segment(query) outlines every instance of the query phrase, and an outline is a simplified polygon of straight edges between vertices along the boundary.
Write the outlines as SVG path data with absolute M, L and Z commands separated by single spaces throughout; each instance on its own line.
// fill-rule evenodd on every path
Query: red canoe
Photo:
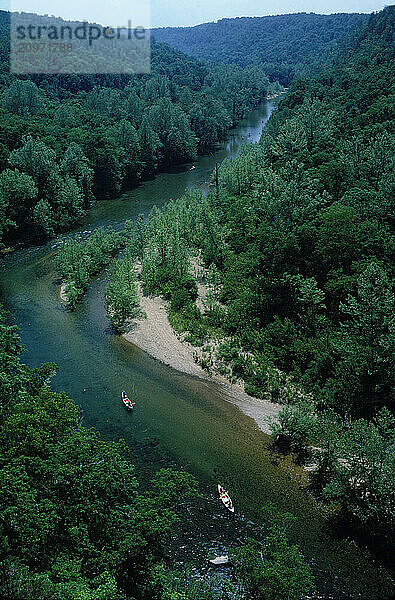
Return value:
M 121 394 L 123 404 L 127 410 L 133 410 L 134 404 L 135 406 L 135 402 L 132 402 L 127 396 L 126 392 L 124 391 L 122 391 L 122 396 Z

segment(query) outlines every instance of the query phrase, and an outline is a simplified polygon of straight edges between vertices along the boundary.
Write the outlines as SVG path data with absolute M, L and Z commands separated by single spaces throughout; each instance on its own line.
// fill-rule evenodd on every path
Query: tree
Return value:
M 307 333 L 312 333 L 315 329 L 322 321 L 322 313 L 325 308 L 324 299 L 325 301 L 325 295 L 323 291 L 318 288 L 317 281 L 313 278 L 305 278 L 300 275 L 293 276 L 286 274 L 284 279 L 291 284 L 294 292 L 299 318 L 304 328 Z
M 123 119 L 119 123 L 108 130 L 108 134 L 123 150 L 122 154 L 120 158 L 123 167 L 124 175 L 128 181 L 131 181 L 139 176 L 140 170 L 140 144 L 138 134 L 136 130 L 127 119 Z
M 54 225 L 56 224 L 56 229 L 67 229 L 73 224 L 79 221 L 84 216 L 84 198 L 80 187 L 73 177 L 66 176 L 64 180 L 60 181 L 57 187 L 56 194 L 53 199 Z
M 346 301 L 340 305 L 344 317 L 337 346 L 345 363 L 350 362 L 357 366 L 361 389 L 356 391 L 353 408 L 357 413 L 361 411 L 371 415 L 375 413 L 377 409 L 390 399 L 393 382 L 393 360 L 395 339 L 394 334 L 394 295 L 386 273 L 381 266 L 372 261 L 359 276 L 357 283 L 358 289 L 357 297 L 349 295 Z M 343 368 L 341 363 L 339 369 Z
M 303 104 L 298 111 L 298 115 L 303 125 L 306 137 L 307 148 L 310 153 L 313 149 L 317 152 L 321 146 L 325 148 L 332 136 L 334 125 L 335 111 L 329 110 L 325 104 L 319 100 L 310 98 L 305 98 Z
M 33 179 L 28 175 L 16 169 L 15 171 L 8 169 L 0 173 L 0 214 L 1 218 L 0 233 L 0 238 L 2 238 L 4 233 L 11 227 L 18 227 L 22 226 L 32 218 L 32 208 L 37 197 L 38 191 Z
M 92 193 L 93 170 L 90 166 L 87 158 L 79 145 L 74 142 L 72 142 L 65 151 L 63 159 L 60 164 L 60 169 L 63 176 L 72 177 L 77 184 L 84 199 L 84 208 L 88 208 L 93 198 Z
M 130 254 L 126 252 L 126 255 L 112 263 L 109 275 L 109 281 L 105 292 L 107 312 L 115 330 L 119 333 L 123 331 L 128 320 L 143 316 L 144 314 L 140 307 L 140 300 L 138 294 L 133 260 Z
M 303 159 L 307 146 L 307 138 L 306 131 L 302 122 L 298 117 L 294 117 L 287 120 L 285 124 L 281 129 L 275 140 L 272 144 L 271 149 L 273 155 L 283 161 L 291 160 L 297 155 Z
M 41 199 L 34 207 L 32 213 L 32 221 L 35 227 L 35 232 L 39 239 L 44 238 L 49 238 L 53 236 L 55 232 L 55 217 L 54 212 L 52 208 L 47 200 Z
M 262 530 L 262 539 L 248 539 L 245 545 L 237 549 L 233 549 L 231 553 L 237 576 L 251 600 L 297 600 L 313 591 L 314 587 L 314 580 L 310 568 L 304 560 L 297 546 L 290 544 L 287 537 L 287 530 L 294 517 L 288 513 L 282 514 L 269 502 L 264 509 L 265 526 Z
M 125 443 L 106 442 L 93 430 L 82 427 L 79 408 L 63 393 L 54 393 L 49 386 L 48 377 L 55 367 L 47 364 L 33 370 L 19 363 L 20 341 L 14 328 L 6 325 L 2 316 L 0 323 L 0 414 L 2 422 L 0 433 L 0 596 L 17 600 L 46 600 L 51 597 L 69 600 L 126 600 L 131 597 L 142 600 L 154 594 L 152 574 L 164 557 L 163 544 L 179 516 L 182 504 L 198 495 L 197 482 L 190 474 L 163 469 L 154 478 L 148 489 L 140 491 Z
M 31 176 L 35 182 L 38 189 L 38 196 L 42 197 L 49 193 L 50 194 L 59 175 L 59 169 L 56 160 L 56 155 L 54 151 L 46 146 L 41 140 L 34 139 L 30 136 L 26 136 L 23 140 L 23 146 L 12 152 L 9 158 L 10 165 Z
M 143 167 L 143 172 L 147 175 L 152 175 L 156 170 L 158 166 L 160 153 L 162 145 L 158 136 L 150 125 L 146 117 L 143 117 L 142 123 L 138 133 L 139 133 L 139 139 L 141 150 L 141 159 Z
M 322 211 L 320 215 L 321 224 L 319 230 L 317 244 L 317 249 L 324 264 L 329 264 L 333 268 L 342 267 L 347 274 L 350 273 L 352 261 L 360 254 L 360 246 L 357 234 L 357 222 L 355 210 L 351 207 L 334 202 L 329 208 Z
M 196 150 L 197 140 L 190 128 L 189 122 L 187 116 L 178 105 L 173 105 L 169 98 L 162 98 L 156 103 L 148 107 L 144 117 L 149 125 L 159 138 L 161 145 L 161 161 L 165 164 L 190 160 L 196 156 Z
M 363 419 L 356 420 L 340 437 L 338 441 L 337 459 L 334 465 L 332 480 L 326 485 L 324 493 L 327 498 L 335 502 L 341 502 L 345 511 L 349 511 L 372 531 L 379 527 L 381 533 L 390 541 L 394 526 L 394 517 L 395 461 L 394 457 L 395 437 L 395 419 L 388 409 L 383 408 L 370 423 Z
M 3 94 L 2 99 L 3 106 L 11 113 L 24 117 L 37 114 L 44 109 L 45 103 L 43 97 L 43 95 L 34 83 L 28 80 L 27 81 L 16 79 Z
M 272 435 L 277 442 L 284 440 L 288 443 L 291 448 L 297 451 L 302 451 L 307 445 L 313 441 L 314 437 L 314 430 L 316 422 L 316 417 L 314 413 L 314 407 L 307 402 L 298 402 L 297 404 L 284 406 L 279 412 L 277 420 L 271 423 L 270 427 Z
M 81 242 L 74 240 L 70 240 L 63 245 L 59 251 L 55 259 L 55 267 L 61 276 L 65 285 L 65 289 L 67 300 L 71 308 L 74 308 L 77 302 L 86 290 L 93 275 L 100 271 L 104 265 L 108 263 L 113 255 L 125 244 L 125 237 L 124 232 L 114 232 L 110 227 L 106 230 L 102 228 L 98 228 L 85 240 Z

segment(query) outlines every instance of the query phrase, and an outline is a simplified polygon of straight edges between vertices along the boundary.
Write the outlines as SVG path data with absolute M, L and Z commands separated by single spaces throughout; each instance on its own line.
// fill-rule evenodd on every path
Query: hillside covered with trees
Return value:
M 288 85 L 296 74 L 311 73 L 312 68 L 327 61 L 334 56 L 350 34 L 365 22 L 368 16 L 360 14 L 341 14 L 325 15 L 298 13 L 293 14 L 259 17 L 246 17 L 230 19 L 222 19 L 217 22 L 206 23 L 192 27 L 173 27 L 154 29 L 153 34 L 157 41 L 166 43 L 175 48 L 200 59 L 224 63 L 235 63 L 245 67 L 251 64 L 260 64 L 272 81 L 278 80 L 284 85 Z
M 393 278 L 394 142 L 394 6 L 372 16 L 334 65 L 314 78 L 296 80 L 266 128 L 260 145 L 247 145 L 237 158 L 223 162 L 219 171 L 219 188 L 208 197 L 190 194 L 160 210 L 153 210 L 147 222 L 137 222 L 129 250 L 142 262 L 141 279 L 147 293 L 160 294 L 170 301 L 170 321 L 190 342 L 201 347 L 201 365 L 226 373 L 234 380 L 243 379 L 247 392 L 285 405 L 273 430 L 274 440 L 305 454 L 313 461 L 313 486 L 328 501 L 341 504 L 344 515 L 383 558 L 394 541 L 394 425 L 393 408 L 395 336 Z M 209 291 L 203 310 L 196 305 L 198 289 L 192 266 L 199 258 Z
M 310 463 L 312 492 L 335 506 L 347 532 L 370 547 L 382 562 L 389 561 L 394 545 L 394 476 L 393 357 L 395 348 L 393 274 L 394 126 L 394 6 L 370 17 L 334 63 L 315 76 L 296 80 L 269 123 L 260 144 L 246 145 L 239 155 L 219 166 L 218 183 L 207 197 L 195 190 L 127 226 L 124 233 L 98 229 L 87 241 L 65 244 L 56 264 L 76 303 L 95 273 L 124 245 L 126 251 L 110 265 L 106 301 L 117 330 L 138 310 L 135 284 L 138 276 L 145 292 L 168 299 L 171 324 L 200 350 L 202 365 L 244 382 L 246 392 L 284 405 L 273 428 L 273 442 Z M 263 526 L 229 552 L 233 565 L 231 578 L 175 566 L 168 544 L 176 525 L 199 494 L 197 481 L 187 472 L 161 469 L 146 486 L 140 485 L 125 442 L 105 442 L 95 430 L 84 427 L 79 409 L 71 399 L 50 389 L 55 364 L 29 368 L 20 360 L 23 350 L 18 332 L 0 312 L 0 596 L 6 600 L 296 600 L 316 594 L 312 568 L 288 537 L 292 516 L 279 514 L 270 503 L 262 513 Z M 171 163 L 187 161 L 219 140 L 236 121 L 266 93 L 268 82 L 263 70 L 255 66 L 208 66 L 154 41 L 152 76 L 72 76 L 12 78 L 4 67 L 1 74 L 0 153 L 0 211 L 3 243 L 8 243 L 33 232 L 38 239 L 73 226 L 96 198 L 108 198 Z M 208 291 L 203 307 L 198 307 L 197 263 Z M 6 31 L 8 16 L 1 12 L 2 32 Z
M 223 139 L 229 129 L 243 117 L 249 109 L 261 102 L 267 92 L 268 80 L 260 68 L 251 66 L 247 70 L 235 65 L 221 66 L 208 66 L 164 45 L 152 42 L 152 72 L 148 75 L 33 75 L 29 77 L 17 78 L 8 72 L 8 41 L 9 13 L 0 12 L 0 43 L 2 63 L 0 78 L 0 237 L 7 245 L 22 238 L 42 239 L 69 228 L 79 221 L 94 200 L 110 198 L 152 176 L 159 170 L 178 163 L 188 162 Z

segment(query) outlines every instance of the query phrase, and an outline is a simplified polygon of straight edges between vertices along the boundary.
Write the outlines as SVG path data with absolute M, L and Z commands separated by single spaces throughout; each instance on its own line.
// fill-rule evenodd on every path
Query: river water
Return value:
M 52 260 L 57 247 L 67 236 L 60 237 L 43 246 L 18 250 L 4 257 L 1 264 L 0 281 L 1 300 L 20 329 L 25 348 L 24 361 L 31 366 L 50 361 L 59 364 L 60 371 L 53 381 L 53 388 L 66 392 L 82 407 L 85 425 L 97 428 L 106 439 L 125 439 L 131 449 L 132 461 L 143 484 L 157 467 L 170 466 L 187 469 L 195 474 L 201 483 L 204 496 L 180 528 L 172 550 L 180 562 L 192 558 L 205 565 L 207 551 L 225 552 L 228 546 L 238 542 L 259 518 L 259 508 L 267 499 L 295 515 L 297 520 L 291 534 L 313 566 L 318 586 L 325 597 L 378 599 L 391 597 L 390 577 L 351 542 L 327 530 L 325 509 L 303 490 L 305 475 L 291 460 L 271 453 L 269 439 L 261 432 L 253 421 L 225 399 L 220 386 L 174 371 L 113 334 L 106 316 L 103 300 L 105 273 L 95 280 L 75 312 L 66 311 L 58 297 L 58 283 L 53 272 Z M 214 154 L 199 157 L 193 165 L 184 165 L 165 173 L 112 201 L 98 202 L 77 232 L 68 235 L 80 237 L 100 225 L 120 226 L 123 222 L 181 195 L 186 190 L 197 186 L 205 188 L 216 161 L 235 155 L 243 143 L 258 141 L 265 123 L 274 109 L 273 103 L 266 103 L 249 114 Z M 232 521 L 224 512 L 214 493 L 218 480 L 229 489 L 236 505 L 237 515 Z M 124 389 L 136 395 L 137 405 L 133 414 L 126 413 L 121 405 L 119 392 Z

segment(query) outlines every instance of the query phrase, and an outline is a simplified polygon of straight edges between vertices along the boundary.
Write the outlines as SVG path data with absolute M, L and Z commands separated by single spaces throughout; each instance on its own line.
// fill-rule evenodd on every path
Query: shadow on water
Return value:
M 105 273 L 95 280 L 75 312 L 66 311 L 59 300 L 57 281 L 53 272 L 52 257 L 64 236 L 42 247 L 20 250 L 3 258 L 0 280 L 2 300 L 19 326 L 26 349 L 24 361 L 33 366 L 48 361 L 55 361 L 61 369 L 53 381 L 54 389 L 66 391 L 83 409 L 84 424 L 97 428 L 107 440 L 124 438 L 130 447 L 131 459 L 144 486 L 156 469 L 165 466 L 187 468 L 199 478 L 205 498 L 190 509 L 173 542 L 177 558 L 181 562 L 193 557 L 203 565 L 210 550 L 224 552 L 229 545 L 242 540 L 252 521 L 259 518 L 259 508 L 268 499 L 298 518 L 292 534 L 313 566 L 319 587 L 325 594 L 338 598 L 385 598 L 390 596 L 391 582 L 386 572 L 373 564 L 361 550 L 347 540 L 336 538 L 326 530 L 327 510 L 305 492 L 306 474 L 288 458 L 271 454 L 269 440 L 250 418 L 226 401 L 220 385 L 174 371 L 112 333 L 104 308 Z M 79 236 L 100 225 L 118 224 L 182 194 L 188 188 L 205 185 L 216 162 L 235 154 L 241 143 L 257 140 L 272 109 L 270 104 L 254 111 L 231 135 L 214 156 L 198 157 L 193 170 L 188 166 L 163 173 L 115 200 L 98 203 L 84 222 Z M 215 486 L 219 481 L 229 489 L 236 504 L 237 516 L 231 522 L 216 497 Z M 135 390 L 137 406 L 133 414 L 125 412 L 120 401 L 121 389 Z

